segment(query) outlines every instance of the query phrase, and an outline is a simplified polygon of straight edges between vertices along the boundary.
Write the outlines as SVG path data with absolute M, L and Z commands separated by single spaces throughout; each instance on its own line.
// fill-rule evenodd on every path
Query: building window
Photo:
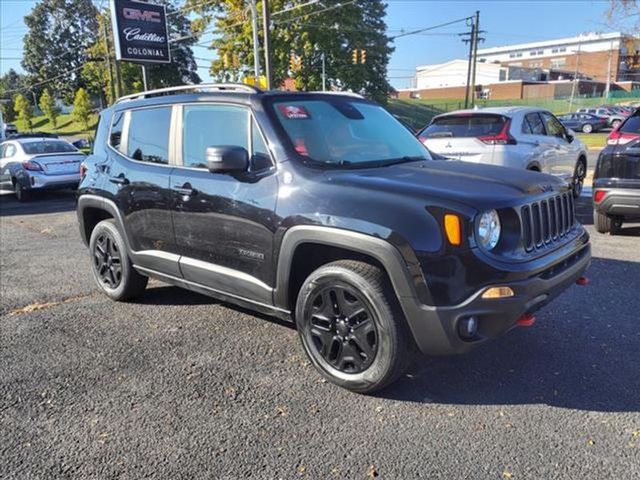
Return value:
M 560 49 L 559 47 L 559 52 L 566 52 L 566 47 L 561 47 Z
M 539 49 L 538 51 L 537 49 L 537 55 L 542 55 L 544 54 L 544 50 L 543 49 Z
M 522 52 L 518 52 L 516 55 L 516 57 L 520 58 L 521 56 L 522 58 L 523 54 Z
M 534 56 L 538 53 L 534 50 L 529 52 L 530 56 Z
M 514 53 L 510 53 L 509 56 L 509 58 L 515 58 L 516 56 L 516 54 Z
M 551 68 L 560 68 L 565 66 L 566 64 L 566 59 L 564 58 L 559 58 L 557 59 L 552 59 L 551 62 Z

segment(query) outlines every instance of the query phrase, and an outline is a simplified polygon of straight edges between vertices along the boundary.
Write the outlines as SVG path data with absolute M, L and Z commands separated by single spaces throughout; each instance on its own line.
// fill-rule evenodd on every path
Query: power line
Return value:
M 395 40 L 395 39 L 407 36 L 418 34 L 427 31 L 432 30 L 454 24 L 462 22 L 467 22 L 473 17 L 466 17 L 460 19 L 433 26 L 415 30 L 403 33 L 390 37 L 389 37 L 391 41 Z

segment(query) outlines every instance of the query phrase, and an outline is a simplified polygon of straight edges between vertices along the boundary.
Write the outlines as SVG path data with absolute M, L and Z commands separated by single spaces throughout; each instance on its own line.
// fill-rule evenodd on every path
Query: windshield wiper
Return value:
M 378 163 L 379 166 L 388 166 L 411 162 L 422 161 L 428 160 L 429 159 L 423 156 L 403 156 L 403 157 L 387 160 Z

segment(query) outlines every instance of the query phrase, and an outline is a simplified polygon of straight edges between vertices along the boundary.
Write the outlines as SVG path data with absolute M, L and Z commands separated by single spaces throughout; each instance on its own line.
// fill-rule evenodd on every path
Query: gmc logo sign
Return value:
M 123 8 L 123 15 L 125 19 L 145 21 L 146 22 L 161 23 L 161 17 L 159 12 L 155 11 L 140 10 L 135 8 Z

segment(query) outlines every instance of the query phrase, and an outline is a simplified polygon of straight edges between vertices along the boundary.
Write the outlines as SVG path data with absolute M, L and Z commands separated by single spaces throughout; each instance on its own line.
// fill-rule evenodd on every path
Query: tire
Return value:
M 592 133 L 593 131 L 593 127 L 592 125 L 587 123 L 582 126 L 582 132 L 586 134 Z
M 620 219 L 609 216 L 601 213 L 594 210 L 593 215 L 594 220 L 594 224 L 596 231 L 600 233 L 614 235 L 618 233 L 622 225 L 622 221 Z
M 141 294 L 145 289 L 149 278 L 140 274 L 134 269 L 128 254 L 125 243 L 113 219 L 107 219 L 98 223 L 92 231 L 89 244 L 91 259 L 91 270 L 95 281 L 100 290 L 112 299 L 118 301 L 125 301 L 133 299 Z
M 322 266 L 309 275 L 301 287 L 296 304 L 295 316 L 298 332 L 304 349 L 311 361 L 323 376 L 333 383 L 349 390 L 360 393 L 369 393 L 383 388 L 397 379 L 407 369 L 414 347 L 407 325 L 387 276 L 380 268 L 363 262 L 348 260 L 341 260 Z
M 574 198 L 579 198 L 583 190 L 584 180 L 586 176 L 586 170 L 587 172 L 586 164 L 586 160 L 581 157 L 576 164 L 572 181 L 572 191 Z
M 620 121 L 622 120 L 614 120 L 611 125 L 613 129 L 617 129 L 622 122 Z
M 25 202 L 30 200 L 31 198 L 31 192 L 23 187 L 20 182 L 16 180 L 14 184 L 14 193 L 16 197 L 19 202 Z

